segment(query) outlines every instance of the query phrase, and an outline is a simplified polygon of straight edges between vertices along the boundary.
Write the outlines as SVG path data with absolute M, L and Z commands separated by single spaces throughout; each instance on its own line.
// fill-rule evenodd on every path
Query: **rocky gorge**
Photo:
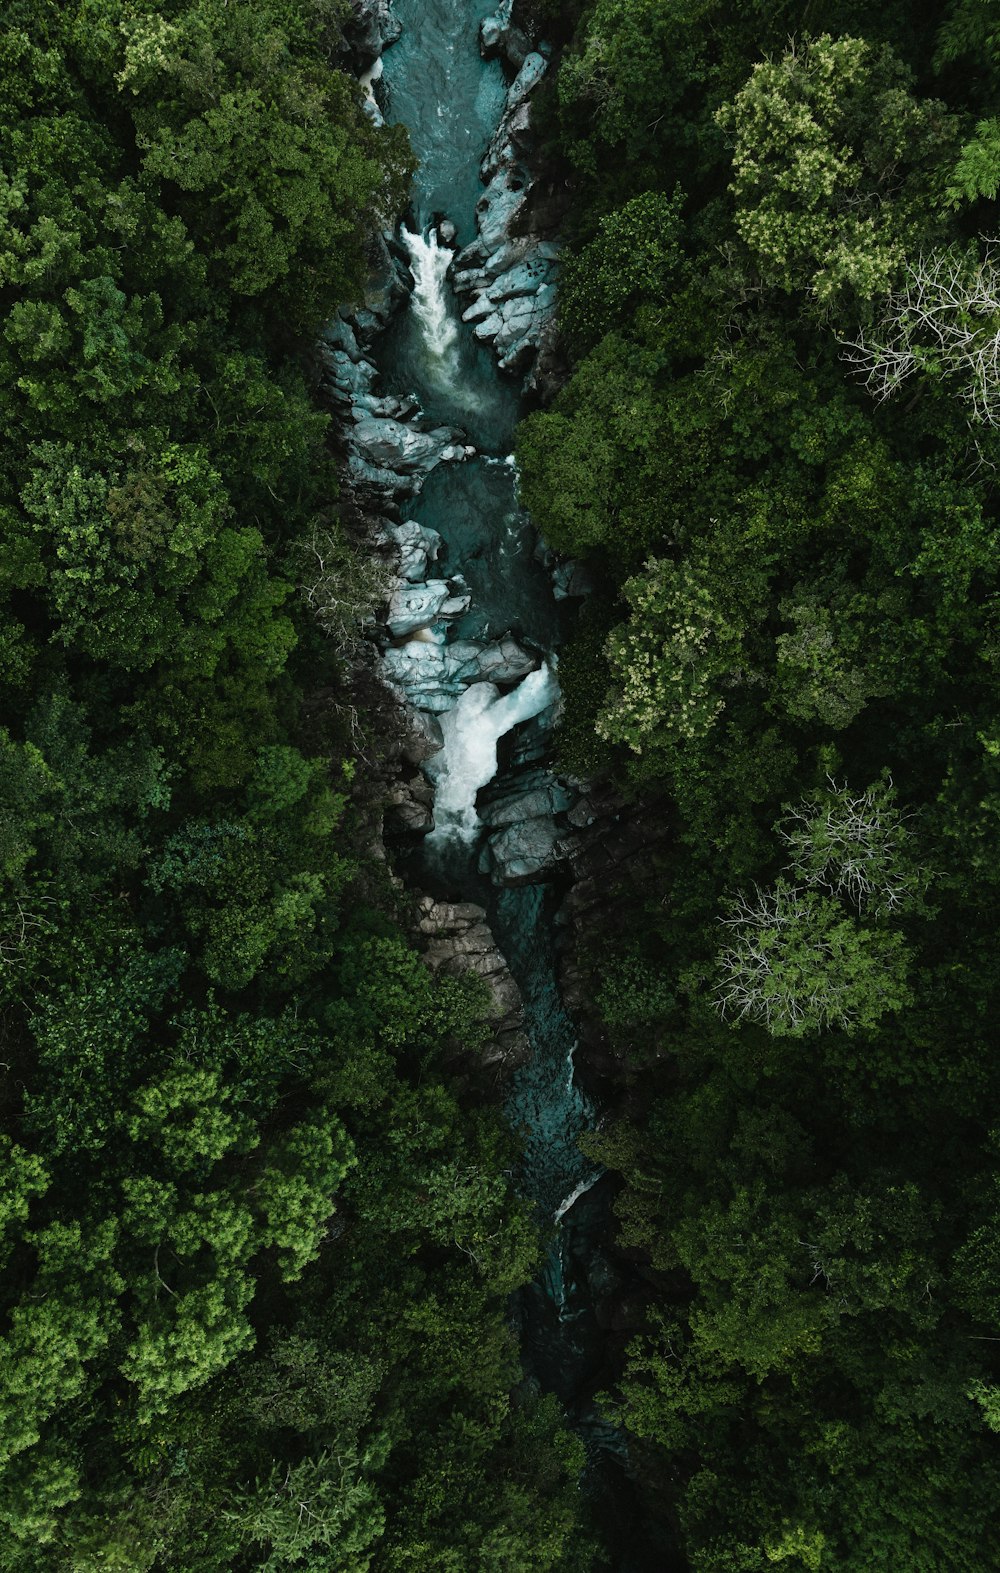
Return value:
M 517 1309 L 527 1370 L 562 1397 L 587 1439 L 595 1491 L 617 1502 L 626 1496 L 620 1440 L 593 1409 L 592 1394 L 610 1377 L 642 1292 L 610 1243 L 610 1186 L 579 1149 L 578 1138 L 596 1119 L 594 1103 L 574 1074 L 579 1046 L 587 1082 L 611 1105 L 627 1097 L 628 1070 L 613 1058 L 586 1004 L 585 958 L 606 918 L 609 893 L 619 879 L 633 890 L 648 866 L 642 832 L 622 828 L 623 801 L 610 791 L 554 774 L 548 759 L 559 709 L 558 646 L 569 615 L 590 589 L 585 571 L 548 550 L 521 509 L 510 446 L 523 399 L 545 401 L 561 376 L 556 314 L 560 243 L 551 230 L 552 204 L 535 200 L 545 181 L 535 161 L 531 103 L 550 66 L 551 51 L 516 25 L 510 0 L 479 20 L 455 18 L 446 4 L 419 13 L 405 1 L 358 0 L 353 64 L 368 90 L 371 115 L 405 121 L 420 160 L 411 210 L 398 232 L 384 234 L 366 303 L 327 324 L 320 348 L 325 392 L 337 415 L 353 510 L 384 591 L 364 659 L 398 740 L 380 760 L 383 841 L 418 943 L 431 970 L 481 978 L 489 996 L 490 1037 L 478 1059 L 504 1089 L 508 1117 L 526 1143 L 522 1185 L 534 1198 L 549 1241 L 545 1270 Z M 447 72 L 449 104 L 427 100 L 427 50 Z

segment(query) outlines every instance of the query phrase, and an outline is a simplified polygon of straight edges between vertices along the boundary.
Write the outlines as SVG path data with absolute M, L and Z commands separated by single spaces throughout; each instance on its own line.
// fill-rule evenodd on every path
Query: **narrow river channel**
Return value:
M 558 695 L 558 648 L 568 613 L 553 597 L 551 577 L 539 560 L 537 535 L 518 501 L 512 445 L 522 406 L 519 380 L 499 372 L 492 351 L 476 341 L 447 279 L 454 252 L 475 239 L 480 160 L 503 112 L 508 85 L 499 62 L 480 59 L 478 25 L 495 7 L 488 0 L 396 0 L 393 9 L 403 34 L 385 53 L 378 94 L 387 120 L 406 124 L 419 165 L 409 214 L 400 232 L 417 288 L 374 347 L 383 392 L 417 398 L 426 417 L 460 429 L 478 453 L 464 463 L 437 465 L 408 509 L 409 517 L 442 538 L 436 571 L 464 581 L 470 602 L 464 614 L 420 629 L 394 655 L 393 677 L 420 706 L 420 673 L 431 652 L 460 642 L 479 648 L 508 634 L 540 659 L 536 669 L 514 682 L 475 681 L 436 713 L 446 742 L 425 768 L 435 787 L 435 829 L 405 869 L 410 880 L 436 895 L 485 906 L 493 932 L 522 992 L 533 1058 L 512 1080 L 506 1114 L 523 1142 L 521 1190 L 533 1201 L 546 1243 L 544 1270 L 513 1307 L 527 1378 L 556 1393 L 588 1446 L 588 1489 L 606 1504 L 600 1516 L 610 1528 L 628 1495 L 619 1436 L 598 1414 L 593 1402 L 606 1348 L 594 1311 L 593 1243 L 609 1233 L 609 1200 L 599 1172 L 578 1147 L 578 1137 L 595 1123 L 595 1110 L 574 1074 L 575 1033 L 558 993 L 553 925 L 556 897 L 544 882 L 499 888 L 487 875 L 477 797 L 515 790 L 525 772 L 546 772 Z M 615 1569 L 645 1566 L 626 1552 L 608 1561 Z

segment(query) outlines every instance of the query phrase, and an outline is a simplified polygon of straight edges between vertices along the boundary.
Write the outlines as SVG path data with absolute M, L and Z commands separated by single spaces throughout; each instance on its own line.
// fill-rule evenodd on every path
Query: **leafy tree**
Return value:
M 763 1023 L 773 1034 L 799 1036 L 833 1025 L 848 1031 L 872 1028 L 886 1011 L 900 1008 L 911 999 L 905 981 L 908 956 L 901 934 L 861 928 L 832 901 L 812 891 L 800 891 L 781 880 L 770 890 L 736 898 L 724 922 L 730 930 L 730 943 L 719 953 L 717 1005 L 722 1015 L 736 1021 L 746 1018 Z
M 874 49 L 864 38 L 823 36 L 791 45 L 780 60 L 757 63 L 745 88 L 718 113 L 719 124 L 733 136 L 735 223 L 766 283 L 785 290 L 810 289 L 821 304 L 829 304 L 845 289 L 863 301 L 885 289 L 902 263 L 906 244 L 927 231 L 923 205 L 934 168 L 953 136 L 943 104 L 916 100 L 908 93 L 907 73 L 889 48 Z

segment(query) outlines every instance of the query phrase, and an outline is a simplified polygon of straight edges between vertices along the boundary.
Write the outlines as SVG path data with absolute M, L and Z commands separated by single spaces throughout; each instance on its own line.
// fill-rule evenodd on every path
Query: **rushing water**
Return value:
M 497 892 L 476 870 L 482 829 L 476 809 L 477 793 L 497 776 L 502 739 L 529 725 L 545 734 L 558 696 L 556 649 L 563 616 L 535 554 L 536 536 L 518 501 L 511 446 L 520 407 L 518 391 L 462 320 L 446 277 L 452 254 L 439 238 L 436 225 L 444 217 L 454 225 L 459 246 L 474 238 L 479 162 L 503 109 L 506 87 L 500 64 L 481 62 L 477 45 L 478 24 L 494 7 L 490 0 L 395 0 L 403 36 L 385 55 L 379 91 L 387 119 L 405 122 L 420 164 L 407 223 L 400 232 L 416 286 L 407 310 L 398 315 L 381 340 L 377 358 L 385 392 L 416 395 L 429 417 L 461 427 L 480 452 L 473 461 L 435 468 L 410 508 L 411 518 L 440 534 L 443 549 L 434 571 L 461 575 L 472 597 L 468 612 L 447 630 L 428 629 L 427 638 L 484 642 L 510 632 L 524 646 L 544 655 L 540 668 L 504 692 L 490 681 L 476 681 L 440 716 L 445 746 L 425 767 L 435 786 L 435 830 L 425 844 L 417 877 L 440 893 L 485 904 L 493 930 L 522 992 L 533 1060 L 514 1078 L 506 1112 L 523 1143 L 521 1189 L 533 1200 L 548 1247 L 544 1268 L 516 1308 L 526 1370 L 561 1398 L 589 1444 L 593 1491 L 609 1495 L 607 1461 L 620 1452 L 620 1439 L 597 1415 L 590 1398 L 602 1371 L 605 1338 L 595 1321 L 593 1285 L 601 1262 L 594 1243 L 608 1232 L 608 1197 L 599 1172 L 580 1150 L 578 1137 L 594 1124 L 594 1111 L 574 1075 L 575 1035 L 558 994 L 552 927 L 553 897 L 541 883 Z M 647 1565 L 616 1553 L 611 1566 L 623 1569 Z M 417 661 L 429 648 L 417 641 L 405 647 Z

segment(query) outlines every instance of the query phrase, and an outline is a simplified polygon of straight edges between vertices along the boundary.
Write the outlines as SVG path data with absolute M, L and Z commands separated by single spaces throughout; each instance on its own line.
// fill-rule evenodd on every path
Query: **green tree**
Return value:
M 908 74 L 889 48 L 875 49 L 863 38 L 823 36 L 791 45 L 780 60 L 757 63 L 744 90 L 718 112 L 719 124 L 733 137 L 735 223 L 766 283 L 785 290 L 809 290 L 823 306 L 848 289 L 854 299 L 866 300 L 886 289 L 898 270 L 909 245 L 928 236 L 926 205 L 935 167 L 955 138 L 943 104 L 917 100 L 908 91 Z

